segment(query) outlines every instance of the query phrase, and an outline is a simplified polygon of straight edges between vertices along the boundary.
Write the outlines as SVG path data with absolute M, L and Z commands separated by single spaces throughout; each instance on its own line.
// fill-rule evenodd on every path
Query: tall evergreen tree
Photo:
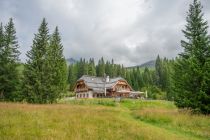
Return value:
M 130 78 L 130 73 L 127 69 L 125 78 L 130 85 L 132 85 L 131 76 Z
M 146 67 L 144 70 L 143 77 L 144 83 L 146 87 L 150 87 L 148 86 L 152 85 L 152 81 L 150 72 L 148 68 Z
M 84 75 L 88 75 L 89 69 L 88 71 L 89 66 L 88 68 L 88 62 L 86 62 L 86 60 L 82 58 L 81 57 L 79 62 L 77 62 L 78 70 L 78 74 L 77 72 L 78 76 L 77 77 L 79 78 L 83 76 Z
M 78 68 L 78 72 L 77 75 L 78 73 L 77 77 L 80 78 L 83 74 L 84 76 L 84 70 L 83 59 L 81 57 L 80 60 L 77 64 Z
M 175 65 L 174 87 L 174 91 L 176 95 L 175 101 L 178 107 L 185 107 L 189 108 L 206 113 L 210 113 L 210 103 L 209 105 L 210 99 L 209 74 L 210 68 L 209 70 L 210 48 L 210 39 L 208 35 L 208 28 L 207 21 L 204 20 L 203 17 L 201 2 L 197 0 L 194 0 L 190 6 L 188 14 L 186 19 L 187 23 L 185 30 L 183 30 L 184 36 L 185 34 L 186 40 L 181 40 L 181 45 L 184 49 L 184 52 L 180 54 L 180 57 Z
M 46 100 L 49 100 L 51 102 L 55 102 L 57 98 L 61 96 L 60 94 L 66 90 L 67 78 L 67 67 L 66 63 L 65 58 L 63 55 L 63 47 L 61 43 L 61 38 L 59 34 L 58 27 L 56 27 L 54 32 L 51 37 L 49 45 L 49 47 L 47 47 L 46 62 L 46 80 L 47 82 L 45 83 L 47 88 L 48 96 L 49 99 Z
M 50 73 L 47 75 L 46 74 L 46 57 L 47 51 L 49 44 L 49 38 L 50 38 L 46 20 L 44 18 L 38 30 L 38 32 L 35 36 L 31 50 L 27 52 L 27 56 L 28 58 L 27 62 L 25 66 L 24 73 L 24 91 L 25 97 L 28 102 L 35 103 L 45 103 L 49 102 L 47 100 L 49 97 L 47 89 L 48 87 L 47 81 L 48 76 Z
M 120 65 L 116 65 L 116 71 L 117 75 L 115 76 L 121 76 L 122 72 L 121 70 L 121 66 Z
M 83 75 L 88 75 L 88 61 L 87 63 L 84 57 L 82 64 L 84 65 L 82 65 L 83 67 Z
M 69 70 L 68 75 L 68 83 L 70 84 L 70 88 L 69 86 L 71 92 L 72 90 L 73 92 L 73 88 L 76 81 L 78 79 L 76 71 L 77 71 L 77 68 L 75 64 L 73 65 L 69 65 L 69 69 L 67 70 Z
M 111 61 L 111 69 L 110 67 L 111 70 L 110 77 L 115 77 L 116 75 L 115 66 L 113 58 Z
M 4 43 L 4 35 L 3 26 L 1 22 L 0 27 L 0 66 L 1 66 L 5 63 L 3 61 L 3 57 Z M 3 86 L 4 78 L 4 68 L 3 67 L 0 67 L 0 99 L 2 99 L 4 95 L 3 96 L 4 92 L 4 84 Z
M 97 75 L 102 77 L 103 75 L 104 77 L 105 71 L 105 63 L 103 57 L 99 60 L 98 65 L 98 71 Z
M 96 76 L 96 72 L 95 63 L 93 57 L 92 59 L 90 58 L 88 65 L 88 74 L 92 76 Z
M 139 67 L 137 67 L 137 73 L 136 71 L 137 75 L 138 87 L 139 90 L 142 90 L 140 89 L 144 87 L 144 81 L 142 75 L 142 74 Z
M 4 35 L 3 26 L 1 22 L 0 24 L 0 56 L 2 57 L 3 50 L 4 44 Z M 1 57 L 0 61 L 2 59 Z
M 126 72 L 126 71 L 123 65 L 121 67 L 121 75 L 120 76 L 124 78 L 125 78 Z
M 163 84 L 164 80 L 163 82 L 164 79 L 163 78 L 164 76 L 163 63 L 159 55 L 158 54 L 156 61 L 155 66 L 156 80 L 155 78 L 156 84 L 159 88 L 163 89 Z
M 5 100 L 12 100 L 10 101 L 18 100 L 19 96 L 19 85 L 20 83 L 19 78 L 19 74 L 17 69 L 18 65 L 19 57 L 20 53 L 18 50 L 19 46 L 18 45 L 17 37 L 16 36 L 16 32 L 12 18 L 11 17 L 8 23 L 5 27 L 5 29 L 3 32 L 3 28 L 1 23 L 0 30 L 0 93 L 2 97 L 4 97 Z
M 106 61 L 105 67 L 105 71 L 106 75 L 109 75 L 110 77 L 111 73 L 111 65 L 109 61 Z

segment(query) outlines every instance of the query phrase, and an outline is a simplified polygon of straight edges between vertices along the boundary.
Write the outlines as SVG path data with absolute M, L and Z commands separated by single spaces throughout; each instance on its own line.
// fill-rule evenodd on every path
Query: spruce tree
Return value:
M 155 67 L 156 78 L 155 82 L 156 80 L 156 85 L 163 90 L 164 90 L 164 85 L 165 79 L 164 79 L 166 75 L 166 68 L 165 70 L 163 64 L 164 66 L 163 61 L 162 59 L 161 59 L 159 55 L 158 56 L 156 60 Z
M 110 69 L 111 73 L 110 71 L 110 76 L 111 78 L 114 77 L 115 74 L 114 69 L 114 60 L 112 58 L 111 63 Z
M 48 91 L 48 99 L 51 103 L 56 101 L 57 98 L 61 96 L 61 92 L 65 92 L 66 88 L 67 80 L 67 67 L 66 63 L 65 58 L 63 55 L 63 47 L 61 43 L 61 38 L 59 34 L 58 27 L 56 27 L 55 30 L 50 39 L 49 47 L 47 47 L 46 62 L 46 80 L 47 82 L 45 83 L 47 88 L 46 91 L 47 93 Z
M 89 74 L 88 71 L 88 61 L 87 63 L 84 57 L 83 62 L 83 75 L 88 75 Z
M 88 63 L 86 63 L 86 60 L 82 58 L 79 59 L 81 60 L 77 63 L 78 67 L 78 71 L 77 75 L 78 73 L 77 77 L 79 78 L 83 76 L 84 75 L 88 75 Z
M 5 29 L 3 32 L 3 28 L 1 23 L 0 30 L 0 93 L 2 97 L 4 97 L 5 100 L 16 101 L 14 100 L 19 100 L 19 87 L 20 83 L 19 78 L 19 74 L 17 69 L 18 65 L 20 52 L 18 50 L 19 47 L 16 35 L 16 32 L 12 18 L 10 18 L 9 21 L 5 27 Z
M 121 76 L 121 66 L 120 65 L 116 65 L 116 69 L 117 77 Z
M 127 82 L 131 85 L 132 85 L 131 77 L 130 74 L 130 70 L 129 72 L 127 69 L 125 78 Z
M 123 78 L 125 78 L 126 72 L 126 71 L 123 65 L 121 65 L 121 75 L 119 75 Z
M 76 65 L 69 65 L 68 74 L 68 82 L 70 86 L 69 89 L 70 87 L 70 91 L 73 91 L 74 86 L 77 79 L 77 73 L 76 75 L 77 68 L 76 70 Z
M 46 75 L 47 68 L 46 64 L 46 60 L 47 48 L 49 45 L 49 31 L 47 26 L 47 22 L 44 18 L 38 30 L 38 32 L 35 36 L 33 42 L 33 44 L 30 51 L 29 50 L 26 54 L 28 58 L 25 66 L 24 73 L 24 92 L 26 100 L 31 103 L 47 103 L 47 99 L 49 98 L 48 94 L 49 94 L 47 90 L 48 86 L 47 81 L 48 75 Z
M 111 66 L 109 61 L 106 61 L 105 67 L 105 71 L 106 75 L 111 75 Z
M 4 43 L 4 35 L 3 26 L 1 22 L 0 27 L 0 67 L 1 65 L 0 70 L 0 99 L 3 99 L 4 93 L 4 87 L 3 83 L 4 81 L 3 82 L 4 78 L 4 70 L 2 66 L 3 66 L 4 62 L 3 61 L 3 57 Z
M 143 80 L 146 87 L 150 87 L 148 86 L 152 85 L 152 81 L 150 72 L 148 68 L 146 67 L 145 67 L 143 75 Z
M 93 57 L 91 62 L 92 66 L 92 75 L 95 76 L 96 76 L 96 68 L 94 59 Z
M 77 76 L 78 78 L 82 77 L 84 73 L 83 60 L 81 57 L 79 62 L 77 62 L 78 70 Z
M 184 49 L 184 52 L 180 54 L 180 58 L 177 61 L 175 65 L 174 86 L 174 90 L 173 90 L 176 95 L 175 101 L 178 107 L 183 107 L 190 108 L 194 110 L 199 111 L 203 113 L 210 113 L 210 106 L 209 102 L 210 102 L 209 74 L 210 68 L 209 70 L 210 48 L 210 39 L 208 35 L 208 28 L 207 21 L 203 20 L 202 6 L 200 1 L 194 0 L 190 6 L 188 14 L 186 19 L 187 23 L 185 30 L 183 30 L 184 35 L 186 39 L 181 41 L 181 45 Z
M 105 63 L 103 57 L 99 60 L 98 65 L 98 76 L 103 77 L 105 73 Z
M 96 76 L 96 72 L 94 60 L 92 57 L 92 59 L 90 58 L 88 65 L 88 75 L 95 76 Z
M 2 57 L 3 50 L 4 44 L 4 35 L 3 26 L 1 22 L 0 24 L 0 56 Z M 1 60 L 1 59 L 0 58 L 0 60 Z
M 141 90 L 144 86 L 144 81 L 142 75 L 142 74 L 139 67 L 137 67 L 137 77 L 138 85 L 138 89 Z

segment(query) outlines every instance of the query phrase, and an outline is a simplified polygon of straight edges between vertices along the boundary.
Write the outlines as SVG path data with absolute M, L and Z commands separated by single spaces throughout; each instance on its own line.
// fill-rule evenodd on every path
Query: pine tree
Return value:
M 0 56 L 2 56 L 4 44 L 4 35 L 3 26 L 1 22 L 0 25 Z M 1 60 L 1 59 L 0 58 L 0 60 Z
M 103 57 L 99 60 L 98 65 L 98 71 L 97 75 L 103 77 L 105 73 L 105 63 Z
M 123 65 L 121 67 L 121 75 L 120 76 L 124 78 L 125 78 L 126 72 L 126 71 Z
M 130 73 L 127 69 L 125 78 L 127 82 L 131 85 L 132 85 L 131 76 L 130 78 Z
M 156 79 L 156 84 L 159 88 L 163 89 L 164 85 L 163 86 L 164 82 L 164 73 L 163 66 L 163 62 L 160 57 L 158 54 L 155 65 Z
M 110 76 L 112 78 L 116 76 L 115 72 L 116 74 L 114 66 L 114 60 L 112 58 L 111 65 L 111 69 L 110 67 L 111 71 Z
M 4 95 L 3 96 L 4 92 L 4 86 L 3 81 L 4 83 L 4 76 L 5 78 L 4 73 L 4 68 L 2 67 L 4 63 L 3 61 L 3 57 L 4 45 L 4 35 L 3 26 L 1 22 L 0 27 L 0 67 L 1 65 L 0 70 L 0 99 L 2 99 Z
M 57 98 L 61 96 L 61 92 L 65 92 L 66 88 L 67 80 L 67 67 L 66 63 L 65 58 L 63 55 L 63 47 L 61 43 L 61 38 L 59 34 L 58 27 L 56 27 L 54 32 L 50 40 L 49 47 L 47 47 L 46 62 L 46 80 L 47 82 L 45 83 L 47 88 L 48 96 L 49 99 L 48 99 L 51 103 L 56 101 Z
M 89 69 L 88 64 L 85 59 L 81 58 L 80 57 L 80 61 L 76 64 L 78 65 L 78 70 L 77 77 L 79 78 L 83 76 L 84 75 L 88 75 L 88 70 L 89 72 L 88 67 Z
M 146 87 L 150 87 L 148 86 L 152 85 L 152 81 L 150 72 L 148 68 L 146 67 L 144 70 L 143 77 L 144 83 Z
M 24 73 L 24 91 L 25 97 L 28 102 L 35 103 L 47 103 L 49 98 L 48 94 L 49 94 L 47 90 L 48 86 L 46 79 L 48 78 L 48 75 L 52 73 L 49 73 L 47 76 L 46 73 L 46 58 L 47 50 L 49 45 L 49 41 L 50 35 L 49 37 L 49 32 L 46 21 L 44 18 L 38 30 L 38 32 L 35 36 L 31 50 L 27 52 L 27 56 L 28 58 L 27 62 L 25 66 Z
M 111 75 L 111 66 L 109 61 L 106 61 L 105 67 L 105 71 L 106 75 Z
M 83 75 L 88 75 L 88 61 L 87 63 L 85 59 L 84 58 L 82 63 L 83 65 Z
M 139 67 L 137 67 L 137 73 L 136 71 L 137 75 L 138 87 L 139 90 L 142 90 L 140 89 L 144 87 L 144 81 L 142 75 L 142 74 Z
M 95 63 L 93 57 L 92 59 L 90 58 L 88 65 L 88 75 L 95 76 L 96 76 L 96 72 Z
M 122 74 L 121 70 L 121 66 L 120 65 L 116 65 L 116 69 L 117 73 L 116 71 L 118 77 L 121 76 L 121 72 Z
M 68 82 L 70 85 L 69 89 L 70 87 L 70 91 L 73 91 L 74 85 L 77 79 L 77 75 L 76 77 L 77 73 L 76 75 L 77 68 L 76 70 L 76 65 L 75 64 L 73 65 L 69 65 L 68 79 Z
M 194 0 L 189 9 L 188 15 L 186 19 L 187 23 L 185 30 L 183 30 L 184 36 L 185 34 L 186 40 L 181 40 L 181 45 L 184 49 L 184 52 L 180 54 L 180 58 L 177 61 L 175 65 L 174 86 L 174 91 L 176 95 L 175 101 L 178 107 L 184 107 L 189 108 L 205 113 L 210 113 L 210 106 L 209 102 L 210 102 L 209 74 L 210 68 L 209 70 L 210 48 L 210 39 L 208 35 L 208 28 L 207 21 L 204 20 L 203 17 L 201 2 L 197 0 Z
M 18 45 L 16 34 L 16 32 L 12 18 L 11 17 L 7 25 L 6 24 L 5 29 L 3 32 L 3 28 L 1 23 L 0 32 L 0 93 L 2 97 L 4 97 L 5 100 L 11 100 L 9 101 L 19 100 L 19 87 L 20 83 L 19 74 L 17 69 L 18 65 L 20 52 L 18 50 L 19 46 Z
M 83 59 L 81 57 L 80 60 L 77 64 L 78 68 L 77 78 L 78 77 L 79 78 L 83 76 L 84 74 L 84 68 Z

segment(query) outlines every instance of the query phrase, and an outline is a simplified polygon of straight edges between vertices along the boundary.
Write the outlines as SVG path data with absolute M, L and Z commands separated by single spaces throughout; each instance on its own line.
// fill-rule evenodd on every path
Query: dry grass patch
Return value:
M 144 108 L 142 109 L 133 111 L 133 116 L 138 119 L 140 120 L 154 125 L 157 126 L 168 129 L 175 132 L 176 133 L 181 133 L 198 138 L 205 139 L 210 139 L 210 117 L 208 116 L 201 115 L 195 114 L 191 114 L 191 113 L 187 111 L 187 112 L 180 111 L 177 109 L 170 109 L 162 108 L 156 109 L 148 108 Z
M 182 139 L 192 139 L 182 135 L 178 135 L 164 129 L 160 128 L 137 121 L 130 116 L 130 111 L 119 107 L 111 107 L 91 105 L 56 104 L 52 105 L 38 105 L 24 104 L 4 103 L 0 103 L 0 139 L 14 139 L 18 140 L 39 139 L 55 139 L 90 140 L 139 140 L 143 139 L 150 140 L 157 140 L 155 139 L 167 140 L 169 137 L 171 140 Z

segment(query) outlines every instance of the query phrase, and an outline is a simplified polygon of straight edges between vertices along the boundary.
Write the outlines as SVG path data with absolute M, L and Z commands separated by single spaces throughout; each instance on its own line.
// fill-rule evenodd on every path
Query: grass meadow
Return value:
M 12 103 L 0 102 L 0 139 L 7 140 L 13 139 L 17 140 L 46 139 L 87 140 L 155 140 L 206 140 L 210 139 L 210 116 L 206 116 L 197 114 L 192 114 L 186 110 L 178 110 L 172 102 L 164 101 L 146 101 L 125 99 L 120 102 L 115 102 L 114 99 L 86 99 L 74 100 L 60 100 L 58 104 L 41 105 L 21 103 Z

